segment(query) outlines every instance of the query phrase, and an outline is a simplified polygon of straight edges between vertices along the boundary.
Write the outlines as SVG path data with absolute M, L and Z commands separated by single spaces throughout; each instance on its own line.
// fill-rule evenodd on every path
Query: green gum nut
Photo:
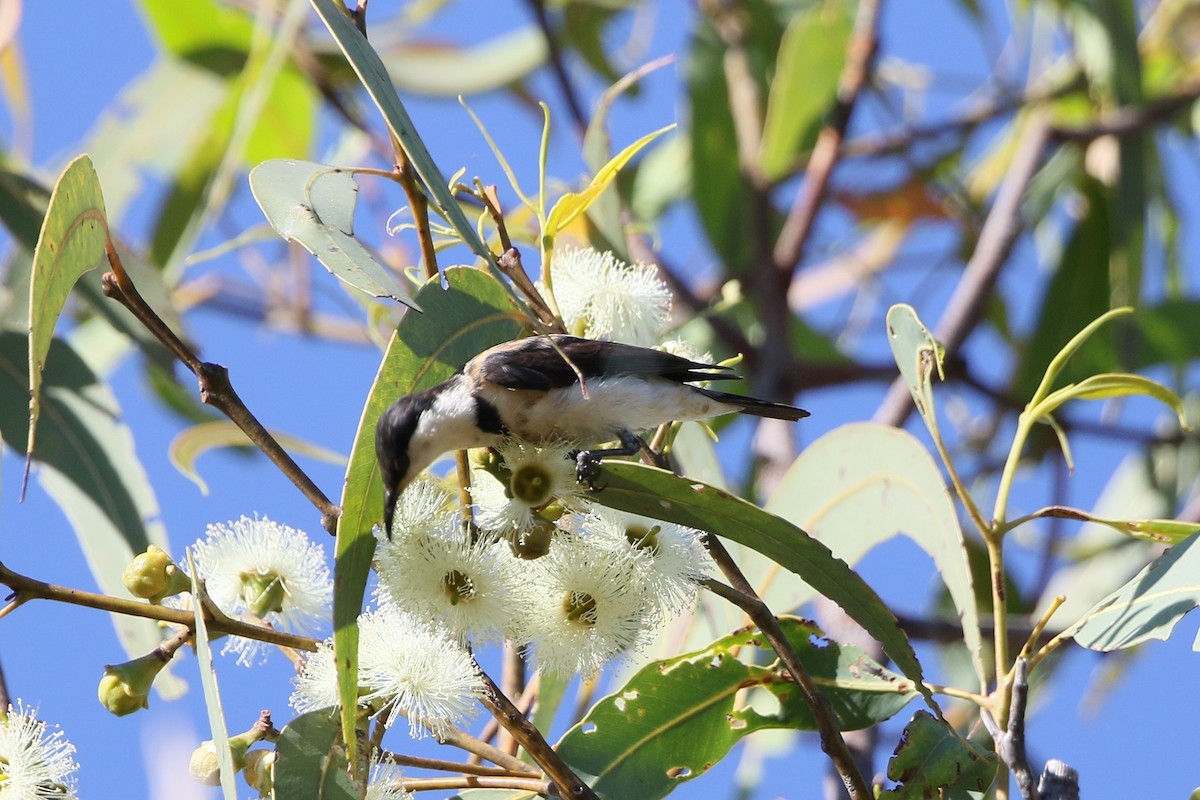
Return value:
M 155 651 L 139 658 L 117 665 L 106 665 L 104 674 L 98 686 L 98 698 L 103 706 L 112 713 L 118 716 L 124 716 L 148 707 L 148 697 L 155 678 L 166 662 Z

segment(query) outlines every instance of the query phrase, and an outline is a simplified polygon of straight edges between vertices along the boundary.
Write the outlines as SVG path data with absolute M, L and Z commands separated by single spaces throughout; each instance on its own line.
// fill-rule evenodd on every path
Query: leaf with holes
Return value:
M 681 783 L 698 777 L 727 754 L 738 741 L 754 731 L 775 728 L 816 730 L 815 722 L 800 690 L 757 629 L 744 629 L 716 641 L 702 650 L 651 663 L 639 671 L 616 693 L 599 701 L 579 724 L 566 733 L 556 749 L 566 762 L 584 776 L 602 797 L 651 799 L 664 797 Z M 780 619 L 786 637 L 833 709 L 842 731 L 868 727 L 889 718 L 919 694 L 910 682 L 881 667 L 858 648 L 829 641 L 815 624 L 791 616 Z M 763 651 L 744 659 L 749 648 Z
M 337 526 L 334 607 L 334 643 L 339 669 L 339 688 L 343 703 L 343 722 L 348 732 L 353 730 L 357 691 L 357 624 L 375 544 L 371 529 L 383 516 L 383 493 L 375 453 L 375 427 L 382 412 L 398 398 L 433 386 L 449 377 L 473 356 L 495 344 L 517 337 L 526 321 L 509 298 L 507 290 L 487 273 L 466 267 L 447 269 L 444 276 L 449 288 L 444 290 L 435 277 L 415 295 L 426 314 L 406 314 L 392 337 L 366 401 L 350 455 L 341 502 L 342 512 Z
M 348 284 L 374 297 L 390 297 L 420 310 L 398 277 L 378 261 L 353 235 L 353 215 L 359 186 L 347 170 L 312 162 L 278 159 L 264 162 L 253 169 L 249 177 L 252 192 L 271 225 L 283 238 L 300 244 L 311 253 L 334 275 Z
M 902 784 L 899 788 L 882 792 L 880 800 L 903 800 L 907 798 L 928 798 L 942 796 L 956 796 L 967 791 L 984 792 L 993 781 L 998 762 L 994 753 L 984 751 L 958 735 L 944 720 L 940 720 L 923 711 L 918 711 L 907 726 L 887 768 L 888 778 Z

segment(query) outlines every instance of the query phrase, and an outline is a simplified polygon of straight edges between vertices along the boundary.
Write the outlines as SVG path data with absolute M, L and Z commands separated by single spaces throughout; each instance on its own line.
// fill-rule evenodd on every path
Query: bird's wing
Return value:
M 575 369 L 586 379 L 619 376 L 656 377 L 683 383 L 695 381 L 736 379 L 740 377 L 729 368 L 697 362 L 668 353 L 632 345 L 579 338 L 565 335 L 527 337 L 494 347 L 473 359 L 467 369 L 473 376 L 505 388 L 546 390 L 571 386 L 579 380 Z

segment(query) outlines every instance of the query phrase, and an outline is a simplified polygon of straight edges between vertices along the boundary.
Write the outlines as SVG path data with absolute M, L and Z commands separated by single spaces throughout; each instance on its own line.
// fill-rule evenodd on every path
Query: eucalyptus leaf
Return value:
M 207 484 L 195 469 L 195 463 L 199 456 L 213 449 L 246 446 L 253 444 L 242 429 L 230 420 L 214 420 L 195 425 L 177 435 L 172 441 L 168 449 L 168 456 L 171 462 L 183 475 L 196 484 L 204 495 L 208 494 Z M 272 430 L 271 434 L 280 445 L 293 454 L 303 455 L 328 463 L 345 465 L 346 457 L 294 436 Z
M 121 573 L 133 557 L 153 543 L 169 553 L 170 547 L 150 480 L 138 458 L 130 428 L 121 420 L 121 410 L 110 388 L 100 381 L 73 349 L 59 339 L 51 340 L 42 393 L 44 427 L 35 456 L 37 480 L 62 509 L 74 531 L 99 588 L 110 595 L 127 596 Z M 0 434 L 8 447 L 19 451 L 27 439 L 29 419 L 25 409 L 29 391 L 25 371 L 28 350 L 27 337 L 21 333 L 0 330 Z M 162 633 L 154 621 L 114 614 L 113 620 L 119 638 L 130 657 L 142 656 L 162 642 Z M 168 699 L 179 695 L 186 685 L 163 670 L 154 684 L 159 694 Z
M 375 297 L 390 297 L 416 308 L 409 293 L 396 274 L 380 263 L 353 235 L 353 217 L 358 187 L 351 173 L 345 170 L 312 162 L 280 159 L 262 163 L 251 171 L 249 180 L 254 197 L 274 229 L 286 239 L 300 244 L 317 258 L 330 272 L 343 281 Z
M 486 261 L 493 270 L 499 271 L 494 256 L 464 213 L 451 193 L 444 178 L 418 134 L 412 121 L 393 87 L 385 65 L 363 35 L 345 13 L 344 6 L 334 0 L 310 0 L 313 6 L 329 30 L 370 96 L 379 109 L 390 132 L 401 145 L 442 216 L 448 220 L 470 249 Z
M 1176 412 L 1181 427 L 1188 428 L 1182 399 L 1171 390 L 1152 380 L 1133 374 L 1104 374 L 1089 377 L 1078 383 L 1067 386 L 1055 391 L 1029 411 L 1035 419 L 1052 414 L 1056 408 L 1071 400 L 1104 399 L 1136 395 L 1148 396 L 1160 401 Z
M 272 797 L 278 800 L 358 800 L 363 796 L 349 774 L 346 748 L 342 743 L 341 730 L 336 712 L 329 710 L 316 710 L 295 718 L 283 728 L 276 744 L 277 760 L 274 765 Z
M 985 751 L 958 735 L 949 724 L 923 711 L 918 711 L 908 725 L 888 765 L 887 774 L 889 779 L 902 783 L 899 788 L 883 791 L 880 795 L 881 800 L 895 800 L 938 797 L 950 789 L 983 792 L 992 784 L 999 761 L 994 753 Z
M 599 170 L 586 188 L 580 192 L 570 192 L 560 197 L 551 210 L 548 216 L 544 235 L 552 237 L 556 236 L 581 214 L 585 212 L 596 199 L 612 182 L 620 171 L 638 152 L 655 139 L 674 128 L 674 125 L 669 125 L 639 138 L 611 159 Z
M 774 728 L 816 730 L 815 721 L 800 689 L 776 658 L 760 632 L 751 628 L 724 637 L 701 650 L 651 663 L 634 675 L 615 693 L 601 700 L 560 741 L 556 750 L 574 770 L 591 778 L 589 782 L 601 797 L 653 799 L 664 797 L 681 783 L 699 777 L 727 754 L 736 743 L 752 732 Z M 787 639 L 831 706 L 841 730 L 864 729 L 892 716 L 919 694 L 908 681 L 878 665 L 857 647 L 832 642 L 812 623 L 789 616 L 779 619 Z M 766 692 L 774 698 L 777 710 L 763 713 L 743 699 L 745 690 Z
M 854 26 L 855 3 L 844 0 L 816 3 L 795 13 L 784 33 L 777 60 L 775 78 L 771 83 L 762 135 L 760 166 L 768 180 L 778 180 L 791 169 L 800 155 L 814 144 L 825 116 L 834 105 L 849 38 Z
M 886 319 L 889 343 L 895 360 L 914 400 L 915 406 L 931 432 L 937 437 L 937 422 L 931 380 L 934 370 L 943 379 L 944 349 L 922 322 L 912 307 L 905 304 L 896 304 L 889 309 Z
M 907 535 L 932 558 L 947 587 L 962 622 L 964 641 L 981 684 L 986 683 L 975 591 L 956 509 L 940 471 L 926 449 L 906 431 L 869 422 L 839 427 L 809 445 L 783 476 L 766 508 L 808 531 L 812 536 L 828 544 L 836 555 L 852 565 L 876 545 L 899 534 Z M 812 592 L 790 596 L 786 605 L 779 606 L 772 587 L 765 589 L 755 584 L 771 608 L 794 608 Z
M 379 417 L 395 399 L 433 386 L 449 377 L 472 357 L 490 346 L 517 337 L 526 320 L 509 299 L 508 291 L 486 272 L 464 267 L 449 269 L 443 274 L 449 288 L 443 289 L 437 278 L 432 279 L 415 295 L 426 314 L 405 314 L 392 337 L 364 406 L 349 458 L 343 492 L 335 546 L 334 643 L 339 669 L 339 690 L 342 701 L 342 721 L 348 734 L 354 730 L 357 699 L 357 624 L 375 545 L 372 529 L 383 517 L 383 490 L 375 454 L 375 430 Z M 354 739 L 349 742 L 351 761 L 356 758 Z
M 1183 616 L 1200 604 L 1200 548 L 1195 546 L 1200 537 L 1192 536 L 1148 565 L 1126 584 L 1100 601 L 1072 627 L 1071 634 L 1081 646 L 1105 652 L 1135 646 L 1151 639 L 1166 639 Z M 1192 648 L 1200 652 L 1200 638 Z
M 26 450 L 27 460 L 33 457 L 40 414 L 42 377 L 58 318 L 71 290 L 82 274 L 96 267 L 104 260 L 107 235 L 107 224 L 102 193 L 97 175 L 87 155 L 80 155 L 66 167 L 52 192 L 34 253 L 30 290 L 28 355 L 29 397 L 29 424 Z
M 197 600 L 193 605 L 195 632 L 193 639 L 196 657 L 214 749 L 218 760 L 220 784 L 224 800 L 237 800 L 236 778 L 237 774 L 228 739 L 228 731 L 216 675 L 213 665 L 212 651 L 205 619 L 205 605 Z M 188 552 L 188 570 L 191 581 L 192 598 L 204 597 L 203 589 L 192 554 Z
M 923 680 L 921 667 L 904 632 L 900 628 L 895 617 L 869 585 L 843 561 L 833 556 L 828 547 L 791 523 L 727 492 L 648 466 L 627 462 L 606 462 L 600 480 L 604 488 L 592 496 L 594 502 L 617 509 L 679 524 L 727 538 L 757 550 L 798 575 L 817 591 L 834 602 L 881 644 L 888 656 L 923 695 L 931 708 L 938 708 Z
M 546 38 L 535 25 L 497 34 L 491 39 L 467 46 L 447 45 L 443 43 L 406 40 L 393 46 L 385 44 L 380 46 L 379 53 L 395 86 L 404 91 L 418 94 L 448 97 L 477 94 L 505 88 L 526 78 L 546 63 L 548 52 Z

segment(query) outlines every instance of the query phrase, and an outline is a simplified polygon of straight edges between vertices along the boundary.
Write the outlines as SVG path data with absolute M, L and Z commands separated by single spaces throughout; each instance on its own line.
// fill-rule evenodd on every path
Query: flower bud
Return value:
M 123 573 L 123 581 L 128 590 L 135 596 L 157 603 L 166 597 L 190 590 L 191 582 L 187 575 L 183 573 L 166 552 L 154 545 L 149 545 L 146 551 L 135 557 L 125 569 Z
M 249 786 L 259 792 L 260 797 L 269 797 L 273 787 L 273 767 L 277 757 L 277 751 L 271 750 L 258 749 L 249 751 L 245 758 L 245 764 L 242 770 L 243 776 Z
M 112 713 L 118 716 L 125 716 L 147 707 L 149 692 L 158 673 L 167 663 L 156 651 L 139 658 L 117 665 L 106 665 L 104 674 L 98 686 L 98 697 L 102 705 Z
M 189 764 L 189 773 L 192 778 L 204 785 L 213 786 L 220 786 L 220 774 L 219 761 L 214 742 L 210 740 L 205 740 L 192 753 Z
M 508 539 L 510 548 L 516 557 L 526 560 L 535 560 L 545 555 L 549 552 L 556 528 L 554 524 L 541 519 L 535 516 L 532 521 L 532 525 L 527 529 L 513 532 Z
M 189 763 L 189 775 L 202 784 L 213 786 L 220 785 L 220 770 L 218 753 L 213 740 L 205 740 L 194 750 Z M 258 725 L 245 732 L 227 739 L 234 770 L 239 771 L 245 767 L 249 748 L 264 737 L 266 729 Z

